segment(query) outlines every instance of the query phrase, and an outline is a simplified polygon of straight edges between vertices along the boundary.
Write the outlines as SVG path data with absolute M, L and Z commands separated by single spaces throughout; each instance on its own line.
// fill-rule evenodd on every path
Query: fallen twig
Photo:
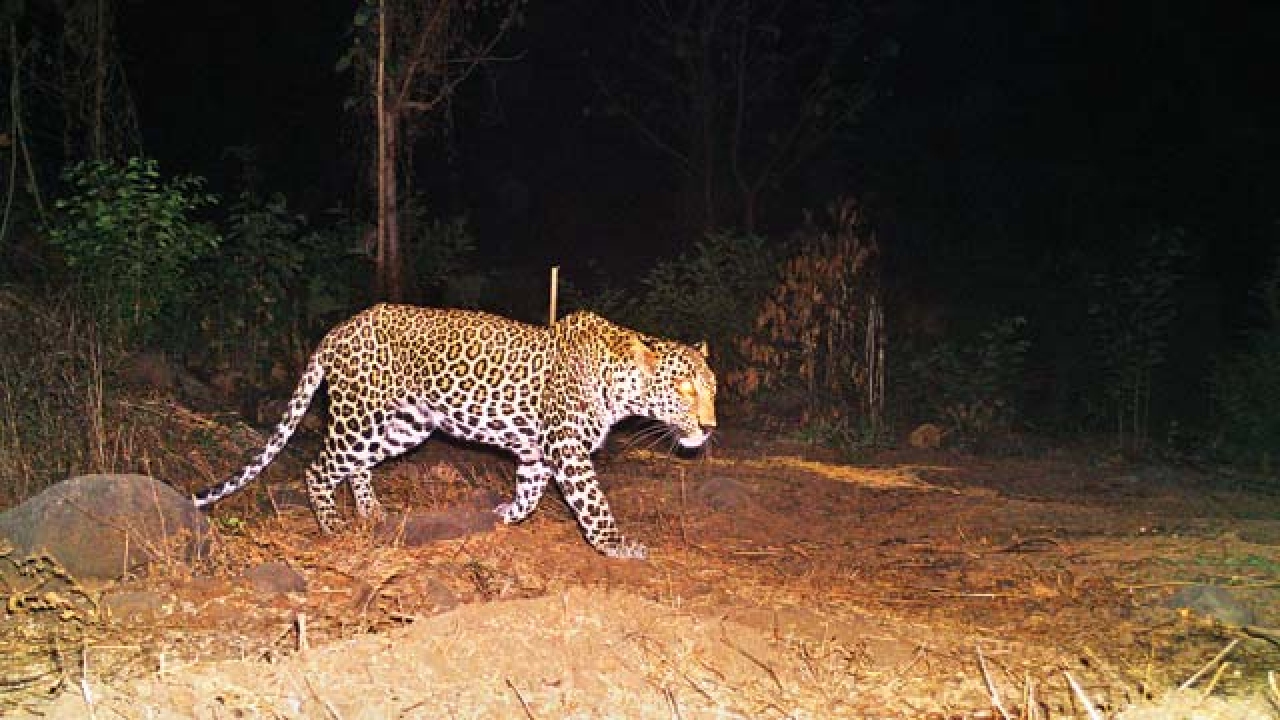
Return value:
M 96 718 L 96 702 L 90 685 L 88 676 L 89 672 L 88 651 L 87 645 L 82 647 L 82 660 L 80 684 L 81 693 L 91 719 Z
M 1064 674 L 1073 692 L 1084 707 L 1090 719 L 1091 720 L 1103 720 L 1102 716 L 1096 709 L 1093 702 L 1087 695 L 1083 689 L 1072 676 L 1069 672 L 1064 670 Z
M 1183 683 L 1179 686 L 1178 690 L 1183 690 L 1187 689 L 1193 685 L 1207 672 L 1219 664 L 1240 642 L 1239 637 L 1230 641 L 1225 648 Z
M 1241 630 L 1249 636 L 1265 640 L 1274 644 L 1280 646 L 1280 629 L 1251 625 L 1241 626 Z
M 766 663 L 751 654 L 731 641 L 726 633 L 722 633 L 722 641 L 731 648 L 758 667 L 765 671 L 772 680 L 779 692 L 785 692 L 782 682 L 774 670 Z
M 1009 544 L 999 549 L 997 552 L 1004 553 L 1027 552 L 1040 552 L 1052 547 L 1066 553 L 1068 549 L 1059 541 L 1050 537 L 1033 537 L 1020 540 Z
M 1035 696 L 1034 679 L 1028 672 L 1025 676 L 1025 691 L 1024 704 L 1025 708 L 1024 713 L 1026 720 L 1036 720 L 1038 714 Z
M 1225 662 L 1225 661 L 1220 664 L 1210 680 L 1210 681 L 1203 693 L 1204 698 L 1210 696 L 1227 668 L 1230 666 L 1230 662 Z
M 325 709 L 329 717 L 333 720 L 342 720 L 342 716 L 327 698 L 319 693 L 307 672 L 302 671 L 302 678 L 308 690 L 321 704 Z
M 673 720 L 683 720 L 673 691 L 668 687 L 664 687 L 663 692 L 666 699 L 671 710 Z
M 307 633 L 307 617 L 305 613 L 299 612 L 296 617 L 297 641 L 297 652 L 304 653 L 310 649 Z
M 1004 720 L 1011 720 L 1009 713 L 1004 708 L 997 689 L 991 677 L 984 657 L 979 645 L 976 650 L 982 674 L 989 693 L 992 704 Z
M 527 703 L 518 689 L 509 677 L 504 680 L 515 695 L 521 706 L 528 720 L 535 720 L 535 717 Z

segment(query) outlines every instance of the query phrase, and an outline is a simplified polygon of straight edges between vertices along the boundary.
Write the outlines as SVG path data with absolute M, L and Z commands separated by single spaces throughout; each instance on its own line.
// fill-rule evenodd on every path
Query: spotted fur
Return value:
M 643 335 L 586 312 L 574 313 L 545 328 L 479 312 L 378 304 L 332 329 L 313 354 L 284 415 L 263 451 L 237 475 L 194 496 L 197 507 L 207 506 L 245 487 L 274 459 L 290 438 L 322 382 L 327 381 L 331 415 L 323 450 L 307 472 L 307 490 L 322 531 L 332 534 L 343 525 L 335 504 L 335 490 L 344 480 L 350 483 L 358 515 L 377 517 L 382 513 L 371 483 L 371 469 L 382 461 L 413 448 L 437 430 L 458 438 L 503 447 L 515 456 L 517 483 L 513 500 L 495 509 L 505 523 L 517 523 L 530 515 L 554 477 L 590 544 L 610 557 L 644 558 L 645 546 L 620 534 L 608 503 L 598 485 L 590 454 L 601 446 L 611 426 L 626 416 L 642 415 L 669 424 L 683 447 L 701 447 L 716 424 L 714 404 L 717 383 L 701 349 Z

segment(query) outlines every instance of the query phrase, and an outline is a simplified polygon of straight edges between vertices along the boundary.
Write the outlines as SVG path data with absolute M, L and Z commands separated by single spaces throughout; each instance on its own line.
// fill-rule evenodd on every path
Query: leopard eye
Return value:
M 693 384 L 690 380 L 686 379 L 681 381 L 677 386 L 678 391 L 683 395 L 687 397 L 693 397 L 696 393 L 695 388 Z

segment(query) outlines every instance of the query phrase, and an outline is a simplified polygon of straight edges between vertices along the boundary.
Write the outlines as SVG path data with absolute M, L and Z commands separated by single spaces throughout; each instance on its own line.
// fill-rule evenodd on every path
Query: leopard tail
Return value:
M 283 416 L 266 445 L 254 460 L 243 468 L 239 473 L 223 482 L 205 489 L 195 494 L 192 499 L 197 508 L 203 508 L 241 490 L 256 478 L 274 459 L 285 446 L 305 415 L 312 399 L 325 377 L 325 369 L 320 360 L 320 353 L 318 350 L 311 358 Z

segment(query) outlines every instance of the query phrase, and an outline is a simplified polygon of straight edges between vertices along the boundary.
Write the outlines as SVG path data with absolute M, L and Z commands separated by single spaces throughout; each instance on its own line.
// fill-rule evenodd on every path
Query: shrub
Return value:
M 783 265 L 780 276 L 760 306 L 749 332 L 738 337 L 738 347 L 746 363 L 726 378 L 726 385 L 740 396 L 751 396 L 761 391 L 799 396 L 803 408 L 801 422 L 822 424 L 838 435 L 879 433 L 881 421 L 880 393 L 884 350 L 878 290 L 878 247 L 873 233 L 867 227 L 857 204 L 849 199 L 832 204 L 825 224 L 808 220 L 793 244 L 798 251 Z
M 417 219 L 413 226 L 418 229 L 410 246 L 411 265 L 415 279 L 424 295 L 434 303 L 447 307 L 478 308 L 489 293 L 492 277 L 492 272 L 477 269 L 475 261 L 476 241 L 468 220 L 464 215 L 448 219 Z
M 278 193 L 265 200 L 244 192 L 230 208 L 226 234 L 219 254 L 199 267 L 201 296 L 220 299 L 218 303 L 203 303 L 194 309 L 192 326 L 199 328 L 200 336 L 191 340 L 200 344 L 209 366 L 242 370 L 252 386 L 264 386 L 272 364 L 285 356 L 294 364 L 308 354 L 317 326 L 329 318 L 326 308 L 347 311 L 350 303 L 346 290 L 354 263 L 343 260 L 354 257 L 347 250 L 346 238 L 341 231 L 323 232 L 312 229 L 304 216 L 289 211 L 286 198 Z
M 1157 232 L 1140 245 L 1140 253 L 1131 269 L 1124 273 L 1099 274 L 1094 279 L 1088 311 L 1092 321 L 1092 330 L 1106 378 L 1106 392 L 1115 414 L 1115 428 L 1120 442 L 1134 449 L 1141 448 L 1148 440 L 1152 371 L 1164 361 L 1170 329 L 1177 314 L 1174 292 L 1182 277 L 1180 265 L 1186 254 L 1183 247 L 1184 232 L 1176 229 L 1168 232 Z
M 641 303 L 629 308 L 635 317 L 623 319 L 641 329 L 661 335 L 693 341 L 706 340 L 720 367 L 735 367 L 742 362 L 735 349 L 735 341 L 749 332 L 755 312 L 775 275 L 775 256 L 762 237 L 715 232 L 697 243 L 691 252 L 684 253 L 674 260 L 660 262 L 644 277 Z
M 187 175 L 163 182 L 156 161 L 134 157 L 125 162 L 83 162 L 66 169 L 63 177 L 73 192 L 67 197 L 58 199 L 48 231 L 51 244 L 61 252 L 77 286 L 100 315 L 97 320 L 127 341 L 147 340 L 157 334 L 164 319 L 172 319 L 181 307 L 193 301 L 192 269 L 199 260 L 210 255 L 219 246 L 219 237 L 211 226 L 194 218 L 197 212 L 216 203 L 214 196 L 205 192 L 203 179 Z
M 1265 327 L 1254 335 L 1247 349 L 1218 363 L 1212 377 L 1212 393 L 1215 425 L 1218 429 L 1217 445 L 1229 460 L 1251 465 L 1268 474 L 1275 473 L 1280 447 L 1280 257 L 1260 296 L 1267 316 Z
M 970 339 L 944 341 L 925 354 L 910 361 L 908 383 L 914 403 L 927 418 L 939 418 L 949 426 L 959 445 L 969 446 L 992 432 L 1010 428 L 1018 418 L 1019 391 L 1029 341 L 1024 333 L 1026 319 L 1016 316 L 997 320 Z

